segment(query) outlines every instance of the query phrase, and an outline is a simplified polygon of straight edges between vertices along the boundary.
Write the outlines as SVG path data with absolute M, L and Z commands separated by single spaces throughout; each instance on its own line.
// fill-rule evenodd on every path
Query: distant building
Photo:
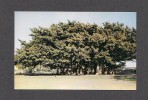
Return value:
M 128 74 L 136 74 L 136 60 L 132 61 L 128 61 L 124 64 L 126 65 L 121 68 L 119 68 L 115 70 L 115 74 L 127 75 Z
M 126 61 L 125 66 L 126 67 L 136 67 L 136 60 L 132 60 L 134 61 Z

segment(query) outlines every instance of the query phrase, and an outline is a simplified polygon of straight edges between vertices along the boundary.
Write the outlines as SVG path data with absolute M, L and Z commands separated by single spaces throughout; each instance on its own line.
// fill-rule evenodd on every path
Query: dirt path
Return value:
M 46 89 L 51 90 L 49 89 L 56 90 L 54 89 L 63 90 L 97 90 L 136 90 L 136 82 L 134 81 L 126 81 L 114 79 L 112 76 L 96 76 L 98 75 L 92 76 L 58 76 L 31 76 L 15 75 L 15 84 L 14 88 L 17 89 L 42 89 L 42 90 Z

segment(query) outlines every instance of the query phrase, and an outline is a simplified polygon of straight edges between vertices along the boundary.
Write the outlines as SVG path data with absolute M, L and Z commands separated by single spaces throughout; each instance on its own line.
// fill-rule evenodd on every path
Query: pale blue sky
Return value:
M 17 48 L 20 48 L 20 44 L 18 40 L 19 39 L 27 41 L 27 42 L 31 40 L 31 37 L 28 35 L 31 34 L 30 28 L 41 26 L 42 27 L 50 27 L 51 24 L 54 24 L 60 22 L 67 22 L 67 20 L 73 20 L 78 21 L 84 23 L 95 23 L 99 25 L 102 25 L 102 23 L 107 22 L 116 22 L 123 23 L 128 26 L 136 28 L 136 12 L 46 12 L 28 11 L 16 11 L 15 14 L 15 52 Z

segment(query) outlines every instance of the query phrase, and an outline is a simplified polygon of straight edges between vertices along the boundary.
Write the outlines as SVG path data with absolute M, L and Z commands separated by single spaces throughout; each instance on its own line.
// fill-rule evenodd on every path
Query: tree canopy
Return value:
M 15 63 L 17 64 L 21 64 L 25 67 L 32 68 L 32 69 L 36 67 L 37 65 L 41 65 L 55 69 L 60 69 L 61 71 L 60 75 L 61 74 L 73 73 L 78 74 L 82 73 L 84 74 L 88 74 L 88 69 L 90 69 L 92 74 L 96 74 L 97 72 L 97 67 L 98 65 L 101 69 L 103 74 L 105 67 L 109 71 L 117 68 L 124 64 L 124 61 L 133 60 L 131 59 L 136 59 L 136 29 L 132 28 L 130 28 L 121 23 L 111 23 L 107 22 L 103 23 L 103 26 L 99 26 L 96 24 L 91 24 L 87 23 L 87 24 L 74 21 L 69 21 L 66 23 L 59 22 L 58 24 L 52 24 L 49 28 L 45 28 L 41 27 L 31 29 L 32 33 L 32 34 L 29 35 L 33 38 L 32 39 L 28 44 L 24 41 L 20 40 L 22 46 L 20 50 L 19 48 L 15 56 Z

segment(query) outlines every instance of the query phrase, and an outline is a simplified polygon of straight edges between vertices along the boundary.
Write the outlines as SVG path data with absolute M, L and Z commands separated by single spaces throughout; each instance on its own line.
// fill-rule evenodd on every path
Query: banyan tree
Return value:
M 52 69 L 57 69 L 59 70 L 59 74 L 76 74 L 74 75 L 83 74 L 94 74 L 98 73 L 98 69 L 100 69 L 102 74 L 104 74 L 105 70 L 108 72 L 124 65 L 124 62 L 136 59 L 136 29 L 132 28 L 130 28 L 121 23 L 112 23 L 106 22 L 102 25 L 104 26 L 99 26 L 96 24 L 90 24 L 88 23 L 86 24 L 74 21 L 68 21 L 67 23 L 63 23 L 61 22 L 57 24 L 52 24 L 49 28 L 45 28 L 41 27 L 31 29 L 32 34 L 29 35 L 33 38 L 30 42 L 26 43 L 25 41 L 20 40 L 22 47 L 16 51 L 15 58 L 15 65 L 20 64 L 25 68 L 30 68 L 31 70 L 34 69 L 37 65 L 41 65 L 45 67 L 49 67 Z

